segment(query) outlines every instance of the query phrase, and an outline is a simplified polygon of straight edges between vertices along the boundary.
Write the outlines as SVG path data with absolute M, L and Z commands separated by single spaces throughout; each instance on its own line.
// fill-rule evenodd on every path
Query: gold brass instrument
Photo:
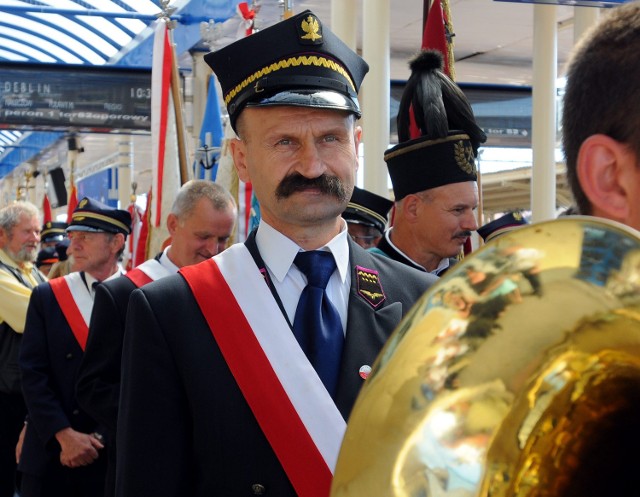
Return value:
M 333 480 L 331 497 L 422 497 L 603 496 L 640 495 L 640 253 L 640 234 L 620 224 L 587 217 L 574 217 L 526 226 L 497 238 L 461 262 L 420 299 L 381 352 L 351 414 Z

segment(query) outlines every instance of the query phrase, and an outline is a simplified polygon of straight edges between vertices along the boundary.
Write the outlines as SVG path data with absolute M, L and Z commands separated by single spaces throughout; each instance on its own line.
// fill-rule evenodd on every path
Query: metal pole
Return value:
M 556 174 L 555 159 L 556 137 L 556 97 L 557 49 L 556 6 L 535 4 L 534 9 L 534 37 L 532 107 L 532 145 L 533 157 L 531 191 L 532 223 L 555 218 L 556 202 Z
M 364 159 L 364 188 L 382 196 L 388 197 L 387 169 L 383 159 L 384 153 L 389 143 L 390 125 L 389 121 L 390 95 L 390 0 L 367 0 L 363 5 L 363 58 L 369 63 L 370 71 L 364 81 L 361 93 L 362 95 Z
M 331 0 L 331 30 L 353 50 L 357 50 L 357 39 L 358 23 L 357 6 L 355 0 Z

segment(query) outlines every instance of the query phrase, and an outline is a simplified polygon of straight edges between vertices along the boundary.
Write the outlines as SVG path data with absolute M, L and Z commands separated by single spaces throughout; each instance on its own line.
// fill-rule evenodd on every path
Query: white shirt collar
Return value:
M 160 257 L 158 261 L 164 268 L 168 270 L 171 274 L 179 272 L 179 267 L 173 263 L 167 255 L 169 250 L 171 246 L 170 245 L 165 248 Z
M 304 250 L 286 236 L 276 230 L 263 220 L 261 220 L 256 236 L 256 243 L 261 256 L 272 274 L 279 282 L 283 281 L 292 265 L 297 252 Z M 341 218 L 342 226 L 341 231 L 321 249 L 326 249 L 333 254 L 341 281 L 344 282 L 348 274 L 349 258 L 348 234 L 346 222 Z

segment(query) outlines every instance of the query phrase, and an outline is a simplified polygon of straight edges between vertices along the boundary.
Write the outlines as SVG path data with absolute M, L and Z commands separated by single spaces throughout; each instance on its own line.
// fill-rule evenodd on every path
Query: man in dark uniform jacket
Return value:
M 120 384 L 121 357 L 127 309 L 130 295 L 133 290 L 147 283 L 176 273 L 180 267 L 198 263 L 214 256 L 226 248 L 227 242 L 232 233 L 237 213 L 234 199 L 224 188 L 210 181 L 193 180 L 184 184 L 179 190 L 167 219 L 167 228 L 171 237 L 171 244 L 155 258 L 145 262 L 123 276 L 97 286 L 94 305 L 91 316 L 88 341 L 78 376 L 77 399 L 80 406 L 91 416 L 107 428 L 104 434 L 109 461 L 105 496 L 115 495 L 116 432 Z
M 28 423 L 18 469 L 23 472 L 21 497 L 65 496 L 92 497 L 103 497 L 106 459 L 102 454 L 102 427 L 78 407 L 75 395 L 76 378 L 86 342 L 95 286 L 100 282 L 120 275 L 118 260 L 123 251 L 126 235 L 130 232 L 131 218 L 127 211 L 112 208 L 94 200 L 84 198 L 78 203 L 67 231 L 70 239 L 69 254 L 73 256 L 80 271 L 42 284 L 35 288 L 30 299 L 19 361 L 28 413 Z
M 239 137 L 230 143 L 240 180 L 251 181 L 261 208 L 262 222 L 245 244 L 236 244 L 212 259 L 134 291 L 130 299 L 123 350 L 121 396 L 118 424 L 117 497 L 133 497 L 273 495 L 286 496 L 328 495 L 333 470 L 348 417 L 359 390 L 384 342 L 415 301 L 436 279 L 390 260 L 368 253 L 349 238 L 342 214 L 353 190 L 361 130 L 355 122 L 360 113 L 356 93 L 367 70 L 366 63 L 331 33 L 312 12 L 306 11 L 205 56 L 220 81 L 231 122 Z M 323 333 L 305 334 L 320 323 Z M 315 311 L 302 309 L 315 300 Z M 314 281 L 323 272 L 323 283 Z
M 477 173 L 475 159 L 479 145 L 487 139 L 475 121 L 471 107 L 463 93 L 442 71 L 442 56 L 437 51 L 425 51 L 411 62 L 412 73 L 403 93 L 397 119 L 399 144 L 385 152 L 385 158 L 393 186 L 396 205 L 393 225 L 377 246 L 377 250 L 393 259 L 418 269 L 440 276 L 455 262 L 472 233 L 478 226 L 474 212 L 478 204 Z

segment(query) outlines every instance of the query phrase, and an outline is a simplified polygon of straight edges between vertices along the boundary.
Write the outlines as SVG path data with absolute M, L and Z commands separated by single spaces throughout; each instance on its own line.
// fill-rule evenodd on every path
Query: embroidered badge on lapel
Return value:
M 360 266 L 356 266 L 356 273 L 358 294 L 371 305 L 374 309 L 378 307 L 386 300 L 377 271 L 365 268 Z

